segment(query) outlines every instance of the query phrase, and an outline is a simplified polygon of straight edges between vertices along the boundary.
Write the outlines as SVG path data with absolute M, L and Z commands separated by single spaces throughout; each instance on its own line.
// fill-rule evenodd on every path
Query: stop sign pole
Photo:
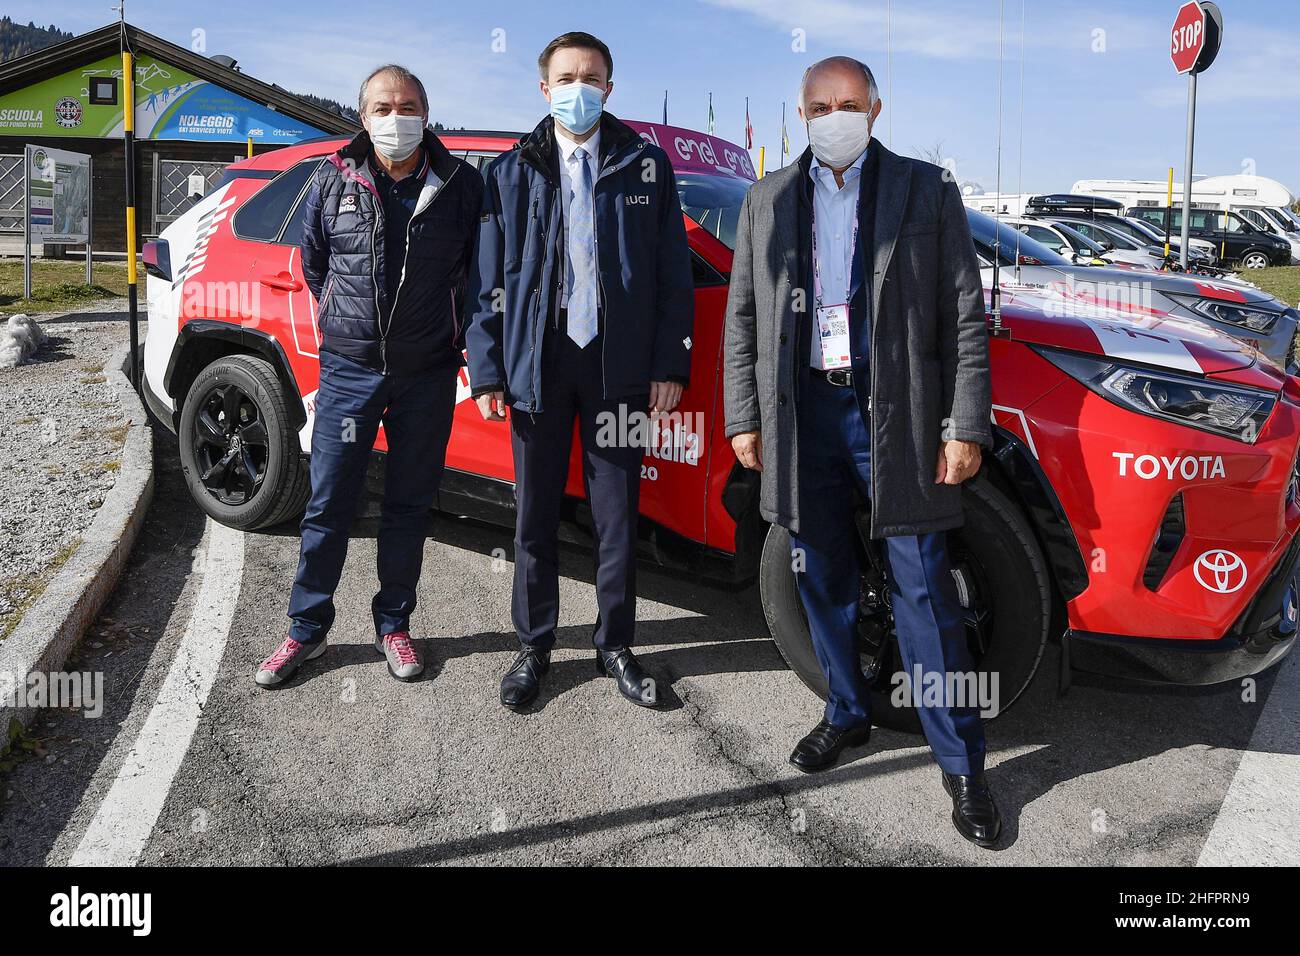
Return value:
M 1188 259 L 1195 125 L 1197 78 L 1215 59 L 1221 44 L 1223 20 L 1217 5 L 1207 0 L 1190 0 L 1179 8 L 1171 33 L 1170 58 L 1177 72 L 1188 74 L 1188 100 L 1185 163 L 1180 249 L 1180 264 L 1183 270 L 1187 269 Z

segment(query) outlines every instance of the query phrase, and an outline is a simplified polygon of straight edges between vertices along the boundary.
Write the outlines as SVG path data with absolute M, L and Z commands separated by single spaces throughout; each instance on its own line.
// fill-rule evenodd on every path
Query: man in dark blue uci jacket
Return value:
M 377 563 L 380 587 L 372 602 L 376 646 L 396 679 L 413 680 L 424 670 L 408 631 L 423 554 L 427 515 L 437 492 L 451 426 L 463 341 L 459 318 L 482 199 L 482 180 L 474 168 L 455 158 L 427 128 L 428 100 L 422 83 L 405 68 L 389 65 L 376 69 L 361 87 L 359 109 L 365 130 L 319 166 L 308 195 L 301 247 L 304 277 L 318 303 L 320 374 L 311 442 L 311 496 L 302 521 L 300 561 L 289 605 L 289 636 L 257 670 L 256 683 L 267 688 L 282 685 L 304 661 L 322 655 L 335 614 L 333 598 L 341 573 L 371 449 L 382 421 L 388 445 Z
M 692 272 L 675 179 L 666 154 L 602 108 L 612 88 L 612 60 L 606 44 L 586 33 L 567 33 L 552 41 L 539 56 L 540 88 L 550 103 L 550 115 L 487 170 L 476 270 L 472 270 L 470 304 L 476 309 L 467 334 L 472 392 L 485 419 L 503 421 L 510 405 L 517 508 L 513 619 L 522 648 L 501 681 L 501 703 L 520 710 L 534 700 L 550 660 L 558 614 L 557 533 L 576 417 L 582 443 L 584 479 L 592 516 L 599 615 L 593 633 L 598 674 L 614 677 L 622 695 L 642 706 L 655 706 L 660 695 L 631 652 L 635 621 L 635 554 L 640 476 L 646 416 L 672 412 L 690 375 L 693 300 Z M 620 421 L 630 428 L 601 428 Z

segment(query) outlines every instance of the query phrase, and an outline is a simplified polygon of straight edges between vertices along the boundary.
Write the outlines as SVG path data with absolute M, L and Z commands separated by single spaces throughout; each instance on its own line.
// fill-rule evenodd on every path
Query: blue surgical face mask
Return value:
M 597 123 L 603 110 L 603 99 L 606 92 L 600 88 L 577 82 L 550 86 L 550 111 L 552 116 L 569 131 L 578 135 L 586 134 Z

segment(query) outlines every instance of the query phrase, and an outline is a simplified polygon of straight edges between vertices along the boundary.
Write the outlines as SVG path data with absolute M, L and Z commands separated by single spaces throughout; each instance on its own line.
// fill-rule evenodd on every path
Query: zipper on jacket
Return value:
M 399 278 L 399 285 L 394 294 L 394 300 L 391 306 L 387 329 L 380 321 L 380 347 L 384 374 L 387 374 L 386 353 L 386 339 L 396 313 L 396 308 L 404 281 L 407 264 L 409 260 L 409 252 L 411 228 L 418 215 L 424 215 L 430 209 L 460 168 L 458 164 L 453 169 L 447 180 L 438 187 L 425 208 L 408 220 L 402 268 Z M 453 297 L 453 312 L 454 314 L 454 295 Z M 453 314 L 453 324 L 455 319 Z
M 332 294 L 333 289 L 335 282 L 335 277 L 332 273 L 328 282 L 324 290 L 323 296 L 318 306 L 317 317 L 318 323 Z
M 379 220 L 382 214 L 382 203 L 376 202 L 375 215 L 372 227 L 372 280 L 376 310 L 376 318 L 377 328 L 380 332 L 381 373 L 387 375 L 386 358 L 382 325 L 382 312 L 379 299 L 379 285 L 380 279 L 377 268 L 377 253 Z
M 530 293 L 529 318 L 533 341 L 532 372 L 530 379 L 530 387 L 531 395 L 529 412 L 531 417 L 538 402 L 541 352 L 545 328 L 538 334 L 537 324 L 540 313 L 540 285 Z M 539 224 L 539 242 L 544 272 L 547 229 Z M 532 210 L 532 220 L 538 221 L 537 210 L 539 198 L 534 196 Z M 553 192 L 558 192 L 557 187 L 547 182 Z M 558 211 L 558 207 L 553 201 L 552 208 Z M 558 310 L 558 298 L 556 304 Z

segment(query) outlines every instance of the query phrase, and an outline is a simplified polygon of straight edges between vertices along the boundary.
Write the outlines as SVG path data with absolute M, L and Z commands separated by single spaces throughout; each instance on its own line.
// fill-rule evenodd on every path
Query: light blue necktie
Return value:
M 569 208 L 568 252 L 572 273 L 572 285 L 569 291 L 567 309 L 567 335 L 580 347 L 586 347 L 597 335 L 597 284 L 592 182 L 585 151 L 579 146 L 572 154 L 578 165 L 572 177 L 573 200 Z

